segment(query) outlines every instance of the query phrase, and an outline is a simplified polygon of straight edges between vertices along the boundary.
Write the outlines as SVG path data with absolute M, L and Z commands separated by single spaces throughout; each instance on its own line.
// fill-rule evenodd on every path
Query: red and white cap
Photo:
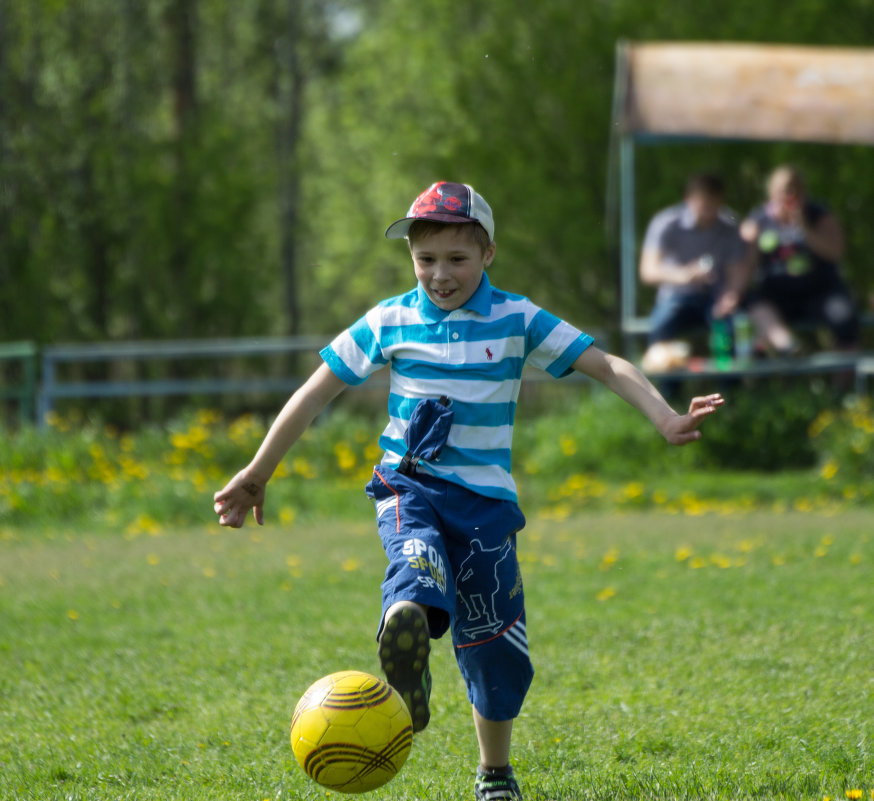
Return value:
M 442 181 L 433 184 L 416 198 L 405 217 L 389 226 L 385 233 L 386 239 L 401 239 L 406 237 L 412 223 L 417 220 L 428 220 L 446 223 L 479 223 L 488 234 L 490 240 L 494 240 L 494 222 L 491 209 L 485 199 L 469 185 Z

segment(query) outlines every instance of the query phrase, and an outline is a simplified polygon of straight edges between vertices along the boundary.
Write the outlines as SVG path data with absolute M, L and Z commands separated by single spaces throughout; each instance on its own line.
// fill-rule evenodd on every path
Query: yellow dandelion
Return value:
M 837 463 L 834 459 L 830 459 L 824 463 L 820 471 L 820 474 L 823 479 L 827 481 L 833 479 L 838 472 L 839 467 Z
M 834 420 L 834 413 L 829 410 L 825 410 L 818 415 L 809 427 L 808 434 L 810 438 L 817 438 Z
M 301 457 L 297 457 L 293 459 L 291 467 L 293 473 L 303 478 L 312 479 L 316 477 L 317 473 L 315 469 L 309 461 Z
M 622 492 L 623 497 L 628 500 L 637 500 L 644 494 L 645 488 L 644 484 L 641 482 L 630 482 L 623 487 Z
M 132 538 L 144 533 L 153 536 L 159 536 L 161 532 L 161 526 L 159 522 L 146 513 L 142 513 L 125 528 L 125 533 Z
M 863 559 L 862 555 L 858 553 L 855 553 L 850 556 L 850 562 L 854 565 L 858 565 L 862 563 Z
M 382 458 L 383 450 L 376 443 L 369 443 L 364 450 L 364 459 L 369 463 L 377 463 Z
M 355 468 L 357 461 L 355 454 L 345 442 L 338 442 L 334 447 L 334 452 L 337 462 L 338 467 L 344 472 L 349 471 Z
M 574 455 L 577 451 L 577 444 L 575 438 L 566 434 L 562 434 L 559 439 L 559 442 L 562 452 L 566 456 Z
M 683 504 L 683 511 L 686 516 L 703 516 L 707 511 L 707 506 L 706 502 L 695 499 L 684 499 Z
M 282 525 L 290 525 L 295 520 L 296 514 L 295 510 L 289 506 L 284 506 L 280 509 L 279 516 L 279 520 Z
M 67 616 L 70 620 L 74 621 L 78 620 L 80 616 L 78 611 L 74 609 L 69 609 L 67 612 Z
M 615 548 L 611 548 L 606 552 L 601 561 L 599 567 L 603 571 L 607 570 L 618 561 L 619 555 L 619 551 Z
M 355 572 L 360 568 L 361 564 L 359 560 L 354 558 L 346 558 L 341 564 L 341 569 L 346 572 Z
M 693 551 L 691 547 L 687 546 L 679 546 L 675 552 L 674 557 L 677 562 L 682 562 L 687 560 L 693 555 Z
M 772 565 L 777 567 L 782 566 L 786 564 L 786 556 L 781 554 L 777 554 L 772 557 Z
M 297 555 L 293 554 L 289 554 L 286 558 L 286 565 L 290 568 L 296 568 L 301 566 L 302 562 L 301 557 Z
M 692 569 L 699 569 L 703 568 L 707 566 L 707 562 L 703 557 L 698 556 L 691 558 L 688 562 L 688 566 Z
M 612 598 L 616 595 L 616 591 L 614 587 L 608 586 L 603 589 L 596 594 L 596 600 L 600 602 L 606 601 Z
M 199 425 L 204 426 L 216 425 L 221 419 L 221 415 L 217 410 L 211 409 L 203 409 L 198 411 L 196 418 Z
M 155 553 L 149 553 L 146 558 L 147 562 L 150 566 L 157 566 L 161 560 L 159 555 Z
M 819 545 L 814 551 L 814 557 L 821 558 L 827 555 L 828 551 L 825 546 Z
M 810 499 L 805 497 L 795 499 L 793 506 L 798 511 L 807 513 L 813 511 L 814 505 Z
M 207 566 L 202 569 L 202 573 L 204 577 L 209 578 L 215 578 L 216 574 L 215 568 L 211 566 Z
M 571 506 L 568 504 L 556 504 L 552 506 L 541 510 L 540 516 L 548 520 L 559 522 L 565 520 L 570 517 L 572 510 Z
M 850 789 L 845 791 L 845 796 L 852 801 L 857 801 L 863 797 L 863 791 L 860 789 Z
M 668 502 L 668 494 L 663 490 L 655 490 L 652 494 L 652 499 L 655 504 L 662 505 Z

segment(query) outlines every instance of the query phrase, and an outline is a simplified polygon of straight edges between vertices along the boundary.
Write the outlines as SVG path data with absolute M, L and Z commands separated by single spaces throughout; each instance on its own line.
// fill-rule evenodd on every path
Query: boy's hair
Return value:
M 725 185 L 723 179 L 719 175 L 709 172 L 699 172 L 689 176 L 686 182 L 685 189 L 685 195 L 705 195 L 712 198 L 720 198 L 724 197 L 725 191 Z
M 407 234 L 407 238 L 411 246 L 417 240 L 422 240 L 439 233 L 449 227 L 464 231 L 471 241 L 478 245 L 484 254 L 491 242 L 488 234 L 483 226 L 476 222 L 466 223 L 446 223 L 423 219 L 412 221 Z

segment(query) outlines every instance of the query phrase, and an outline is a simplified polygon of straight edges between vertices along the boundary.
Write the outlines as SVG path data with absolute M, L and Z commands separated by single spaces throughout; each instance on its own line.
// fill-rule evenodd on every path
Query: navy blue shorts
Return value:
M 516 554 L 516 534 L 525 524 L 524 516 L 516 503 L 484 497 L 463 487 L 421 473 L 409 478 L 390 468 L 378 466 L 366 492 L 376 503 L 378 529 L 389 562 L 382 587 L 382 616 L 396 601 L 410 600 L 428 607 L 431 636 L 439 639 L 450 627 L 457 662 L 467 687 L 469 700 L 485 719 L 498 721 L 516 718 L 533 677 L 526 635 L 523 584 Z

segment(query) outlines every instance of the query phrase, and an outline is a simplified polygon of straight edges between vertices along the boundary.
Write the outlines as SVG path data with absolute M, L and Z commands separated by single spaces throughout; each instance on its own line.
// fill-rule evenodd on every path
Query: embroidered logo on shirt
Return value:
M 487 359 L 491 361 L 493 358 L 493 354 L 490 349 L 490 348 L 486 347 L 485 352 Z

